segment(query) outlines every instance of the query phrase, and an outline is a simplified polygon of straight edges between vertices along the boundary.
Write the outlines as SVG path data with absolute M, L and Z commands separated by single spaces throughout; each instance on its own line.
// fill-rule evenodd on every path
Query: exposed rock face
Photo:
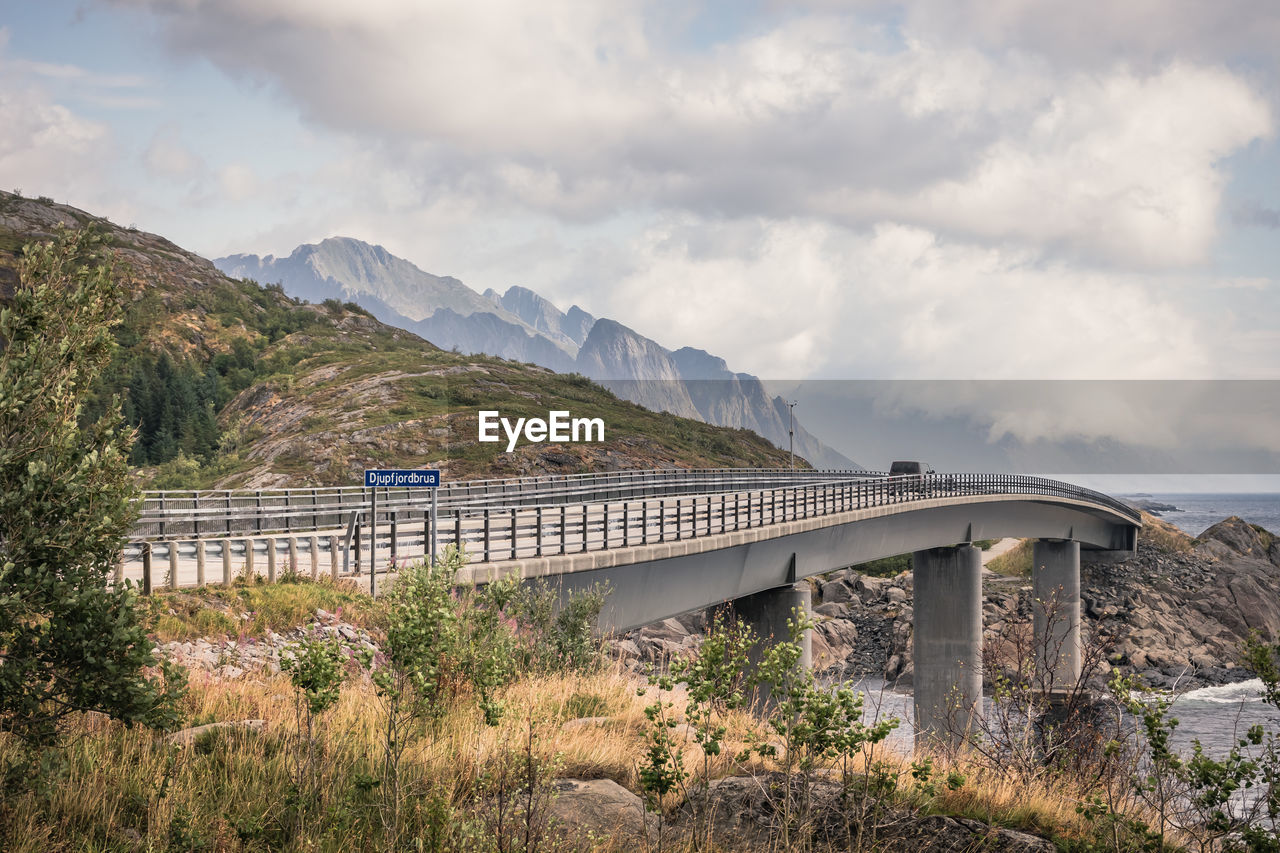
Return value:
M 861 839 L 867 844 L 876 839 L 875 849 L 922 851 L 1005 851 L 1009 853 L 1051 853 L 1057 848 L 1044 838 L 972 820 L 937 816 L 922 816 L 891 807 L 873 810 L 880 816 L 874 825 L 863 825 Z M 715 844 L 729 850 L 771 850 L 781 835 L 784 813 L 781 807 L 789 784 L 793 789 L 793 802 L 798 801 L 798 778 L 778 774 L 732 777 L 712 781 L 706 796 L 711 808 Z M 798 817 L 792 814 L 792 837 L 813 843 L 818 848 L 847 849 L 850 837 L 858 832 L 858 823 L 837 782 L 819 779 L 810 782 L 808 814 Z M 701 812 L 703 795 L 697 791 L 692 802 L 686 803 L 679 816 L 682 825 L 692 824 L 696 805 Z
M 1268 642 L 1280 642 L 1280 552 L 1276 537 L 1233 517 L 1208 529 L 1193 548 L 1189 536 L 1178 540 L 1186 550 L 1169 550 L 1143 541 L 1135 558 L 1115 564 L 1082 564 L 1081 607 L 1086 629 L 1111 644 L 1112 661 L 1123 669 L 1140 674 L 1148 685 L 1159 687 L 1191 687 L 1242 680 L 1249 674 L 1238 666 L 1239 645 L 1255 630 Z M 912 678 L 913 597 L 910 573 L 890 578 L 869 577 L 847 568 L 814 580 L 814 615 L 820 620 L 813 636 L 814 663 L 825 676 L 835 678 L 882 677 L 901 686 L 909 686 Z M 987 649 L 994 649 L 1026 626 L 1031 616 L 1030 581 L 984 573 L 984 636 Z M 698 646 L 703 615 L 690 614 L 633 632 L 626 639 L 641 660 L 655 661 Z
M 596 318 L 575 305 L 565 312 L 527 287 L 510 287 L 504 295 L 490 289 L 481 295 L 454 278 L 431 275 L 380 247 L 349 238 L 336 237 L 297 248 L 285 258 L 239 254 L 216 259 L 217 266 L 228 275 L 281 284 L 290 295 L 316 302 L 331 298 L 358 303 L 384 323 L 413 332 L 443 348 L 537 364 L 562 373 L 579 372 L 606 385 L 619 396 L 650 409 L 728 427 L 750 429 L 779 447 L 788 447 L 789 412 L 783 399 L 769 396 L 757 377 L 731 372 L 723 360 L 700 350 L 687 347 L 673 352 L 616 321 Z M 795 453 L 820 468 L 857 468 L 855 464 L 795 423 Z
M 640 798 L 611 779 L 585 780 L 561 779 L 554 782 L 554 794 L 550 808 L 553 825 L 558 825 L 573 838 L 580 839 L 590 834 L 613 849 L 646 849 L 658 839 L 658 820 L 655 814 L 646 812 Z
M 512 313 L 541 333 L 575 347 L 581 347 L 596 319 L 575 305 L 566 312 L 561 312 L 553 303 L 531 290 L 513 285 L 502 295 L 491 289 L 485 291 L 484 296 L 500 307 Z

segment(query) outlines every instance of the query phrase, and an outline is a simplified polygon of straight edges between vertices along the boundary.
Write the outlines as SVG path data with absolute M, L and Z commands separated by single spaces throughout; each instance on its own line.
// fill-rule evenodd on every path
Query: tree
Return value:
M 108 577 L 121 552 L 134 517 L 137 489 L 127 468 L 133 433 L 124 426 L 117 402 L 92 423 L 81 424 L 83 404 L 92 384 L 109 362 L 114 344 L 111 330 L 121 320 L 124 295 L 101 237 L 90 232 L 63 232 L 49 243 L 28 245 L 19 267 L 20 281 L 10 304 L 0 309 L 0 534 L 0 725 L 34 749 L 56 745 L 66 718 L 83 711 L 99 711 L 126 723 L 168 727 L 177 722 L 175 700 L 183 687 L 175 669 L 154 657 L 131 587 L 108 585 Z

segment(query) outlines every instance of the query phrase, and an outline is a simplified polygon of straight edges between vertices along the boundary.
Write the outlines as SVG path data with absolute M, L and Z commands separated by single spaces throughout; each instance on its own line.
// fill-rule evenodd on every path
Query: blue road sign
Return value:
M 365 487 L 422 488 L 437 488 L 440 484 L 440 471 L 436 469 L 365 469 Z

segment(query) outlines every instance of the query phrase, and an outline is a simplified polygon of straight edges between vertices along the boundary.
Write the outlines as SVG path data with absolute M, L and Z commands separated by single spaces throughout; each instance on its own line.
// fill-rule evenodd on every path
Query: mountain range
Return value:
M 664 468 L 786 467 L 788 454 L 751 431 L 725 428 L 645 409 L 582 377 L 557 373 L 536 364 L 442 350 L 413 333 L 378 321 L 364 308 L 330 298 L 302 303 L 276 288 L 226 276 L 210 262 L 155 234 L 124 227 L 70 206 L 0 190 L 0 309 L 7 309 L 20 282 L 19 263 L 31 244 L 54 239 L 61 229 L 91 229 L 114 260 L 113 275 L 124 310 L 109 364 L 85 394 L 82 415 L 88 423 L 117 406 L 134 433 L 130 457 L 136 477 L 151 488 L 201 489 L 336 486 L 362 482 L 365 469 L 390 466 L 436 468 L 449 480 Z M 504 444 L 476 442 L 479 407 L 494 407 L 513 417 L 536 417 L 567 406 L 609 424 L 606 440 L 591 442 L 526 442 L 507 453 Z M 427 278 L 421 284 L 438 286 L 444 298 L 471 299 L 451 281 Z
M 532 290 L 518 286 L 479 293 L 454 277 L 433 275 L 375 245 L 347 237 L 332 237 L 315 244 L 303 244 L 286 257 L 235 254 L 213 260 L 218 269 L 230 276 L 281 285 L 288 295 L 316 303 L 329 299 L 354 302 L 385 323 L 410 331 L 443 348 L 533 363 L 561 373 L 577 372 L 609 388 L 617 395 L 645 407 L 722 426 L 749 429 L 785 450 L 789 445 L 790 412 L 784 398 L 769 395 L 758 377 L 730 370 L 725 360 L 691 346 L 671 351 L 626 326 L 608 318 L 596 318 L 575 305 L 564 311 Z M 858 465 L 794 422 L 794 452 L 818 468 L 854 468 Z

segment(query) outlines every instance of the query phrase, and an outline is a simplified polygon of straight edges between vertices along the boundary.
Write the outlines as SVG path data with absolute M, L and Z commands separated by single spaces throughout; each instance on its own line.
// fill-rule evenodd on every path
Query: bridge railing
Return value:
M 1136 522 L 1139 514 L 1126 504 L 1101 493 L 1049 479 L 1016 475 L 957 474 L 920 477 L 859 477 L 781 487 L 702 494 L 678 495 L 630 501 L 550 506 L 512 506 L 454 510 L 442 520 L 441 541 L 462 543 L 473 561 L 486 562 L 552 556 L 680 541 L 852 511 L 935 499 L 983 495 L 1034 495 L 1078 500 L 1104 507 Z
M 332 529 L 345 525 L 350 514 L 369 507 L 371 490 L 358 486 L 275 490 L 159 491 L 145 492 L 140 517 L 130 537 L 133 541 L 237 536 L 247 534 L 279 534 Z M 439 510 L 446 512 L 451 509 L 588 503 L 666 495 L 689 494 L 784 486 L 874 476 L 875 472 L 756 469 L 703 469 L 634 471 L 473 481 L 443 484 L 437 492 Z M 379 504 L 387 510 L 427 511 L 432 497 L 425 489 L 378 489 Z
M 236 558 L 247 576 L 256 574 L 254 553 L 264 555 L 267 580 L 275 580 L 279 563 L 296 572 L 308 554 L 311 577 L 318 577 L 324 552 L 333 577 L 362 574 L 374 565 L 381 574 L 390 563 L 417 558 L 454 543 L 464 547 L 472 562 L 496 562 L 676 542 L 858 510 L 926 502 L 935 499 L 1017 495 L 1076 500 L 1139 524 L 1139 512 L 1109 496 L 1066 483 L 1021 475 L 953 474 L 923 476 L 870 476 L 863 472 L 716 472 L 657 472 L 594 483 L 551 481 L 542 492 L 496 486 L 466 498 L 455 495 L 431 517 L 429 504 L 380 489 L 376 522 L 363 498 L 347 502 L 354 490 L 293 490 L 286 501 L 271 493 L 218 493 L 221 529 L 199 524 L 194 508 L 171 505 L 183 498 L 165 493 L 166 535 L 137 538 L 125 550 L 116 581 L 141 576 L 144 591 L 153 589 L 153 561 L 163 555 L 166 584 L 172 587 L 205 583 L 206 559 L 220 557 L 223 583 L 231 583 Z M 187 498 L 196 508 L 207 493 Z M 172 532 L 184 520 L 192 526 Z M 299 504 L 299 494 L 315 500 Z
M 570 530 L 579 548 L 610 547 L 619 542 L 629 544 L 635 533 L 646 544 L 652 536 L 685 538 L 749 526 L 784 522 L 826 514 L 935 498 L 993 494 L 1028 494 L 1084 500 L 1138 521 L 1136 511 L 1112 497 L 1068 483 L 1024 475 L 954 474 L 891 477 L 864 472 L 831 471 L 717 470 L 629 472 L 554 478 L 530 478 L 451 484 L 438 492 L 439 531 L 453 532 L 458 540 L 484 543 L 485 554 L 521 548 L 519 531 L 536 521 L 543 536 L 558 537 L 558 553 L 568 553 Z M 246 492 L 149 492 L 132 541 L 219 538 L 303 533 L 344 528 L 354 514 L 367 514 L 372 490 L 356 488 L 326 489 L 321 488 Z M 378 489 L 379 517 L 427 520 L 431 498 L 426 490 Z M 608 517 L 611 504 L 642 503 L 636 519 L 624 507 L 622 519 Z M 742 495 L 752 496 L 743 516 Z M 478 520 L 488 519 L 481 535 Z M 622 536 L 610 543 L 612 531 Z

